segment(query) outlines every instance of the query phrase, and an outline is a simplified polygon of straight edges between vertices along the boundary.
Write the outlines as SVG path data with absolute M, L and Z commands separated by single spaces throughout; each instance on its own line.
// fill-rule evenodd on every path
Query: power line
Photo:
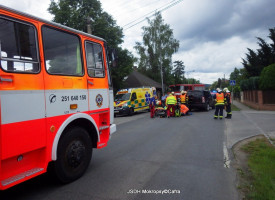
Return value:
M 155 0 L 155 1 L 147 3 L 149 2 L 147 0 L 146 3 L 148 4 L 142 5 L 138 8 L 141 9 L 142 9 L 147 7 L 152 4 L 156 4 L 154 3 L 159 2 L 159 0 Z M 131 13 L 133 13 L 131 12 L 136 11 L 137 8 L 132 8 L 134 9 L 129 10 L 122 14 Z M 121 14 L 115 17 L 118 17 L 122 16 L 122 15 L 121 10 L 115 12 Z
M 124 27 L 127 27 L 123 29 L 126 30 L 132 27 L 137 25 L 138 24 L 142 23 L 144 21 L 148 18 L 149 19 L 154 16 L 156 12 L 160 12 L 160 13 L 170 8 L 183 1 L 184 0 L 173 1 L 175 0 L 171 1 L 172 2 L 168 3 L 169 5 L 166 4 L 165 7 L 163 6 L 157 9 L 156 10 L 149 13 L 129 23 L 123 26 Z M 141 19 L 142 17 L 143 19 L 139 21 L 138 20 Z M 137 21 L 139 22 L 135 23 L 133 22 L 136 22 Z M 125 26 L 130 26 L 128 27 Z M 163 7 L 165 8 L 162 8 Z M 151 14 L 152 13 L 154 14 Z
M 124 27 L 125 27 L 141 19 L 143 19 L 144 22 L 145 19 L 143 18 L 147 18 L 145 17 L 153 13 L 154 13 L 158 10 L 162 8 L 170 5 L 176 1 L 178 0 L 172 0 L 172 1 L 164 5 L 159 8 L 144 15 L 138 18 L 137 19 L 130 22 L 123 26 Z

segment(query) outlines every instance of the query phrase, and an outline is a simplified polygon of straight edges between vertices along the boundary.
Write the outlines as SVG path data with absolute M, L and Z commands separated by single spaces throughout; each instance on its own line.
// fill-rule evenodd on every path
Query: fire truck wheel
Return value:
M 77 179 L 83 175 L 89 165 L 92 155 L 92 144 L 91 139 L 88 133 L 85 129 L 78 127 L 74 127 L 64 132 L 59 142 L 57 152 L 57 159 L 54 164 L 55 169 L 55 173 L 58 179 L 63 183 L 68 183 L 73 181 Z

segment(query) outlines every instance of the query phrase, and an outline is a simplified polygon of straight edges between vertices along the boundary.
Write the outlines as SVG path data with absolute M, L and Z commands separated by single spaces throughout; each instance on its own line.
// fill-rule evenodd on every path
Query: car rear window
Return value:
M 189 95 L 196 96 L 194 97 L 202 96 L 202 91 L 188 91 L 188 97 Z

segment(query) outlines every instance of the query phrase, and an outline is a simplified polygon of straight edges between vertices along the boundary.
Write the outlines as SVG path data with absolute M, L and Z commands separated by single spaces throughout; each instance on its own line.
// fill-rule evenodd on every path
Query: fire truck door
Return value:
M 92 42 L 86 41 L 85 46 L 86 55 L 88 71 L 88 80 L 89 102 L 89 109 L 92 110 L 96 110 L 105 109 L 109 107 L 109 96 L 108 81 L 106 71 L 104 67 L 103 48 L 100 44 Z
M 44 89 L 43 76 L 41 72 L 41 67 L 39 59 L 36 24 L 25 23 L 12 19 L 0 17 L 1 30 L 0 31 L 0 44 L 1 54 L 0 59 L 1 63 L 0 70 L 0 121 L 1 125 L 0 132 L 0 139 L 2 152 L 0 151 L 1 160 L 2 160 L 36 150 L 41 149 L 46 146 L 45 121 L 45 108 Z

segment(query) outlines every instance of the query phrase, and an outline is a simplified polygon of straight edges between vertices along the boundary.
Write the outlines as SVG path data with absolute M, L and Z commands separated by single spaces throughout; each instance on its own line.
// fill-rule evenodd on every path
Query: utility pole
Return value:
M 162 95 L 164 95 L 164 88 L 163 79 L 163 75 L 162 64 L 160 64 L 161 71 L 161 75 L 162 87 Z
M 88 15 L 87 20 L 87 33 L 92 34 L 92 31 L 91 22 L 94 22 L 94 20 L 90 17 Z

